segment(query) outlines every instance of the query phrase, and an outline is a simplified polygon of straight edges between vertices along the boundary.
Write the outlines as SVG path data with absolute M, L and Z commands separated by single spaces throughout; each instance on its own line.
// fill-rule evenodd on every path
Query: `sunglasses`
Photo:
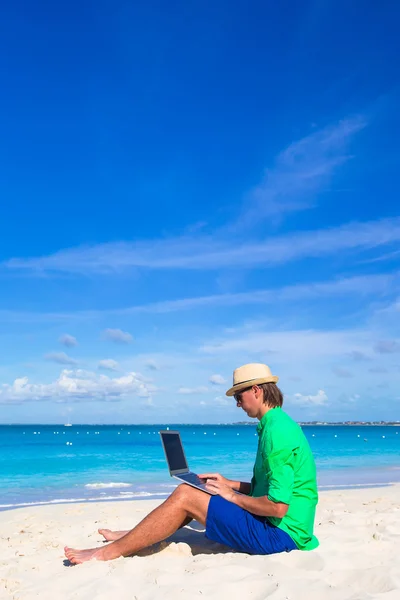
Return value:
M 238 393 L 234 394 L 234 398 L 237 403 L 240 404 L 242 403 L 242 394 L 247 391 L 251 389 L 252 389 L 253 386 L 251 386 L 247 388 Z

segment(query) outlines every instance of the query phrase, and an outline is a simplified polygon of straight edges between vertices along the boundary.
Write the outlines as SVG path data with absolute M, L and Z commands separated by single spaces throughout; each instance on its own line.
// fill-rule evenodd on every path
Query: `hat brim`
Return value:
M 252 387 L 253 385 L 257 385 L 265 383 L 277 383 L 280 377 L 276 376 L 272 376 L 270 377 L 260 378 L 254 379 L 239 383 L 230 388 L 226 393 L 226 396 L 233 396 L 237 393 L 245 389 Z

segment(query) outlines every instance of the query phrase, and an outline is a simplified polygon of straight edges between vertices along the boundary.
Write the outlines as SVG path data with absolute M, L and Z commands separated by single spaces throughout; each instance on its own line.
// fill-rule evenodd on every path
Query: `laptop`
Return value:
M 189 470 L 182 443 L 179 431 L 161 430 L 160 434 L 169 470 L 171 476 L 179 480 L 205 492 L 211 495 L 216 495 L 216 492 L 209 491 L 206 487 L 205 481 L 199 478 L 198 475 Z

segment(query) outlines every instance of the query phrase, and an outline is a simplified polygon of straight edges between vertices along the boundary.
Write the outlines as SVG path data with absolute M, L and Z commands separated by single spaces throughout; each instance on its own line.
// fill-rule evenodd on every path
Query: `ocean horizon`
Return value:
M 165 498 L 179 483 L 169 475 L 159 435 L 159 429 L 178 429 L 181 433 L 189 467 L 198 473 L 213 471 L 219 472 L 229 478 L 250 481 L 257 445 L 256 422 L 232 424 L 181 424 L 161 423 L 152 425 L 44 424 L 24 424 L 0 425 L 0 511 L 31 505 L 112 500 L 118 501 L 148 498 Z M 319 490 L 384 485 L 400 481 L 400 424 L 381 425 L 364 423 L 357 425 L 301 425 L 316 458 Z

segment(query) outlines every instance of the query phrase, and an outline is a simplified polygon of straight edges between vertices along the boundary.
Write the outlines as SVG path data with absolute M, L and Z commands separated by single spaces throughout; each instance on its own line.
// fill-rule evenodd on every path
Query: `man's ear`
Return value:
M 256 388 L 255 392 L 258 398 L 260 394 L 261 395 L 264 403 L 265 403 L 264 398 L 263 390 L 257 385 L 255 385 L 254 388 Z

